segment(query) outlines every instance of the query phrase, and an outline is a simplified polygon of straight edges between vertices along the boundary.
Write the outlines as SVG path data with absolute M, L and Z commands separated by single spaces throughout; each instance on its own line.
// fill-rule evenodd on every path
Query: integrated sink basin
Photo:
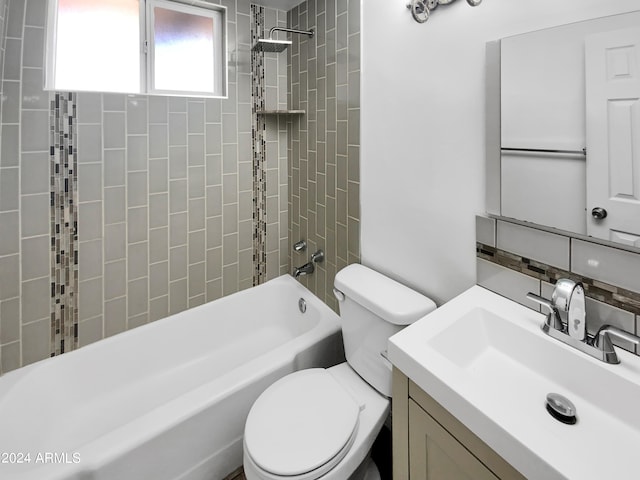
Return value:
M 545 316 L 478 286 L 475 286 L 389 339 L 388 355 L 392 363 L 443 406 L 526 477 L 532 479 L 639 479 L 640 468 L 636 457 L 640 446 L 640 358 L 616 347 L 621 363 L 610 365 L 593 358 L 543 333 L 541 329 Z M 546 412 L 546 398 L 548 393 L 558 393 L 575 404 L 577 422 L 573 425 L 564 424 Z

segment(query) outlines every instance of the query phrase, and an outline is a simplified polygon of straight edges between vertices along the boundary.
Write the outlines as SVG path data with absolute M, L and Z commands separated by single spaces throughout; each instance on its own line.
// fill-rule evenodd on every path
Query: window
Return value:
M 47 54 L 46 90 L 87 91 L 225 97 L 227 84 L 226 53 L 225 8 L 196 0 L 173 0 L 98 0 L 89 2 L 85 0 L 51 0 L 49 10 Z

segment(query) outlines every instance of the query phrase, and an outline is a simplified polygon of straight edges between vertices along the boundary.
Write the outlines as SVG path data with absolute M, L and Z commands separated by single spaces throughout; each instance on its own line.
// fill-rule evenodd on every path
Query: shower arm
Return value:
M 298 34 L 304 34 L 313 37 L 315 33 L 313 29 L 308 30 L 300 30 L 283 27 L 274 27 L 269 30 L 269 38 L 273 40 L 273 33 L 277 31 L 281 31 L 286 32 Z

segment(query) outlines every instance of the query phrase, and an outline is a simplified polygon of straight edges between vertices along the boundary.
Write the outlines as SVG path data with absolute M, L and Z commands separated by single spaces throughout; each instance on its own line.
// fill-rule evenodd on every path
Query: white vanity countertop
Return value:
M 532 479 L 640 479 L 637 456 L 640 446 L 640 358 L 617 348 L 621 364 L 607 365 L 542 333 L 543 315 L 475 285 L 460 295 L 391 338 L 388 352 L 391 362 L 526 477 Z M 550 416 L 545 407 L 546 395 L 553 392 L 562 394 L 576 405 L 578 422 L 568 426 Z

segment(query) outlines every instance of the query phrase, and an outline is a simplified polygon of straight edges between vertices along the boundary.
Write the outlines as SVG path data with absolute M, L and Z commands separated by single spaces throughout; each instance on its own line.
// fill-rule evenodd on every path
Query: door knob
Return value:
M 596 207 L 592 209 L 591 213 L 593 217 L 597 220 L 601 220 L 607 217 L 607 212 L 604 208 L 598 207 Z

